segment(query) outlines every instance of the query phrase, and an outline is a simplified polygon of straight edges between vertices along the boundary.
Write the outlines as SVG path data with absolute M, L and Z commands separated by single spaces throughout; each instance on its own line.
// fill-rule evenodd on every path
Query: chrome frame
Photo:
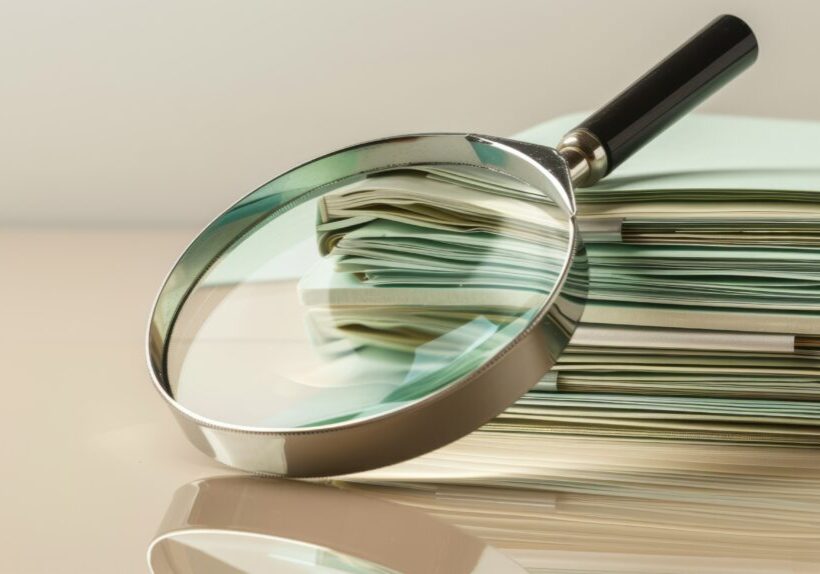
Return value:
M 280 175 L 236 203 L 204 229 L 175 263 L 156 298 L 148 326 L 147 359 L 154 386 L 169 405 L 189 440 L 200 450 L 229 466 L 261 474 L 308 477 L 346 474 L 392 464 L 433 450 L 468 434 L 502 412 L 536 384 L 555 364 L 581 318 L 587 283 L 586 260 L 578 230 L 571 175 L 563 156 L 553 148 L 494 137 L 471 134 L 421 134 L 394 137 L 363 143 L 321 157 Z M 332 185 L 337 185 L 347 179 L 394 168 L 436 165 L 470 165 L 497 171 L 526 183 L 550 197 L 566 214 L 570 233 L 561 276 L 530 325 L 481 368 L 425 398 L 397 410 L 345 423 L 292 430 L 226 424 L 197 415 L 176 402 L 170 394 L 166 373 L 166 350 L 177 314 L 193 288 L 220 254 L 265 222 Z M 569 277 L 573 286 L 564 289 Z

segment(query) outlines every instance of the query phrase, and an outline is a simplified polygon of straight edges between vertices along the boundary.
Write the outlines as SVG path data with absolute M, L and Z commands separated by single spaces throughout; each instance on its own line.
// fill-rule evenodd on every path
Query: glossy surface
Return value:
M 632 488 L 631 479 L 642 469 L 640 453 L 629 447 L 624 457 L 607 453 L 607 445 L 580 440 L 581 450 L 600 454 L 598 473 L 582 477 L 577 473 L 590 463 L 577 459 L 574 468 L 563 465 L 560 473 L 548 473 L 540 482 L 514 488 L 441 482 L 317 485 L 285 480 L 244 477 L 212 478 L 185 485 L 176 494 L 147 556 L 155 574 L 207 574 L 254 573 L 281 566 L 283 572 L 397 572 L 436 574 L 521 574 L 525 572 L 602 573 L 809 573 L 820 567 L 820 516 L 817 467 L 807 473 L 797 458 L 774 456 L 781 465 L 790 458 L 798 464 L 791 477 L 761 467 L 757 476 L 744 472 L 738 463 L 746 457 L 729 449 L 726 463 L 706 469 L 698 452 L 677 447 L 642 488 Z M 548 449 L 573 446 L 573 441 L 543 440 Z M 484 483 L 514 478 L 504 475 L 484 479 Z M 761 455 L 764 451 L 753 449 L 746 454 Z M 700 466 L 700 476 L 690 473 Z
M 50 573 L 59 572 L 146 573 L 146 553 L 157 537 L 181 525 L 174 497 L 196 484 L 233 474 L 191 447 L 145 377 L 142 330 L 156 276 L 166 270 L 194 230 L 175 231 L 3 231 L 0 235 L 0 262 L 5 270 L 0 292 L 4 328 L 0 332 L 6 400 L 0 402 L 5 476 L 0 494 L 0 572 Z M 342 501 L 352 500 L 349 512 L 369 511 L 361 496 L 377 501 L 407 533 L 402 544 L 386 548 L 387 557 L 355 553 L 351 529 L 329 528 L 323 541 L 315 537 L 330 522 L 322 494 L 333 487 L 319 485 L 299 506 L 306 534 L 313 524 L 312 544 L 351 557 L 351 564 L 384 564 L 418 548 L 432 524 L 460 539 L 436 556 L 439 565 L 480 555 L 516 562 L 530 572 L 810 573 L 820 571 L 820 452 L 810 449 L 732 448 L 554 438 L 524 442 L 490 436 L 469 438 L 424 459 L 368 477 L 381 485 L 340 485 Z M 203 518 L 203 525 L 239 524 L 255 506 L 241 503 L 246 481 L 261 485 L 256 500 L 276 500 L 280 482 L 242 477 L 228 496 L 224 510 Z M 273 517 L 260 502 L 256 508 L 280 525 L 296 522 L 287 513 Z M 524 488 L 512 489 L 465 487 L 469 481 L 486 485 L 502 482 Z M 218 554 L 220 546 L 204 544 L 195 542 L 201 552 Z M 411 538 L 413 522 L 405 511 L 423 526 L 418 538 Z M 343 544 L 331 537 L 348 534 Z M 300 572 L 322 572 L 306 565 Z M 385 485 L 387 477 L 403 482 Z

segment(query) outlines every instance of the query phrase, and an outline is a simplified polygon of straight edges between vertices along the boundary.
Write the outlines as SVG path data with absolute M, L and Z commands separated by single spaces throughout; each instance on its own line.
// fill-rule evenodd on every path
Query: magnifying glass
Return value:
M 355 145 L 321 157 L 286 172 L 239 201 L 211 223 L 183 253 L 161 288 L 150 320 L 147 349 L 153 381 L 195 446 L 225 464 L 254 472 L 292 476 L 339 475 L 387 465 L 428 452 L 475 430 L 512 404 L 550 370 L 569 341 L 583 311 L 588 273 L 578 226 L 573 188 L 592 185 L 686 112 L 755 61 L 758 46 L 750 28 L 735 16 L 721 16 L 566 136 L 555 149 L 503 138 L 465 133 L 403 135 Z

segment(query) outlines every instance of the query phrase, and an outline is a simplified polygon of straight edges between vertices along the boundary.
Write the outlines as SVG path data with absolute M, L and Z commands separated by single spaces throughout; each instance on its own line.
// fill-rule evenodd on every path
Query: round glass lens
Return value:
M 422 165 L 361 175 L 305 192 L 267 216 L 216 257 L 191 290 L 174 323 L 167 347 L 167 374 L 171 395 L 193 413 L 224 423 L 261 428 L 296 429 L 346 423 L 380 415 L 429 397 L 479 368 L 527 328 L 552 293 L 567 264 L 572 233 L 570 217 L 548 195 L 514 178 L 483 167 L 460 165 Z

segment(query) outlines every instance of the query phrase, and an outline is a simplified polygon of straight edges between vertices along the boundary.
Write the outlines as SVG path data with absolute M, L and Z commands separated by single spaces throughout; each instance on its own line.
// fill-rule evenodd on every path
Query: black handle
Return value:
M 757 41 L 750 27 L 737 16 L 724 15 L 717 18 L 610 102 L 579 125 L 576 130 L 585 130 L 596 137 L 606 152 L 607 162 L 605 176 L 640 148 L 754 62 L 758 51 Z

